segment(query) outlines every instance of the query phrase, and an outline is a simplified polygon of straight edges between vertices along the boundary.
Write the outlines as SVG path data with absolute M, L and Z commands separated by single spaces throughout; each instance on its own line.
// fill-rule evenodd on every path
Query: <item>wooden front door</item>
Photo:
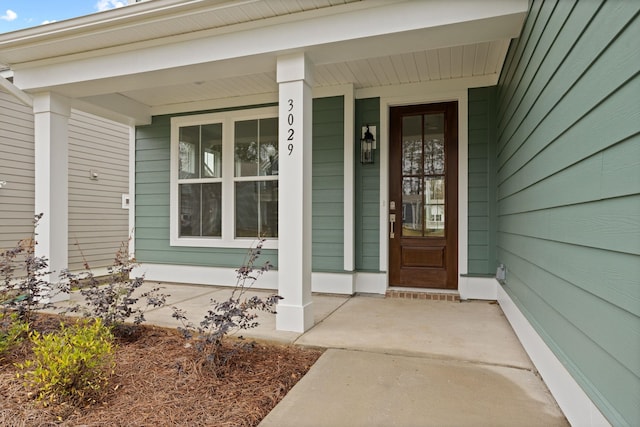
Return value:
M 458 147 L 458 137 L 457 102 L 393 107 L 390 112 L 390 137 L 389 262 L 389 282 L 391 286 L 457 289 L 457 263 L 458 181 L 457 177 Z

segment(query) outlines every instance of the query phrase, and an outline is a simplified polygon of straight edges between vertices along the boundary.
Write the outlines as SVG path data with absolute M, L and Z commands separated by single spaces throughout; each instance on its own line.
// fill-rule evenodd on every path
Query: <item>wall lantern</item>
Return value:
M 372 151 L 376 149 L 376 139 L 375 141 L 376 127 L 368 125 L 362 127 L 362 136 L 360 141 L 361 145 L 361 164 L 370 164 L 374 163 L 374 151 Z

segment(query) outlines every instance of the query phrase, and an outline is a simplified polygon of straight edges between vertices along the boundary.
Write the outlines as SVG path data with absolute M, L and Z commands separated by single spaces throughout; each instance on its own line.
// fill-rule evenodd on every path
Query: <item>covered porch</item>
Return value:
M 511 38 L 518 37 L 527 11 L 527 1 L 479 3 L 384 1 L 299 2 L 287 4 L 259 0 L 247 2 L 154 0 L 0 37 L 0 62 L 10 65 L 14 73 L 14 90 L 30 94 L 35 100 L 36 211 L 46 214 L 39 228 L 39 253 L 48 257 L 53 271 L 67 267 L 67 141 L 69 109 L 73 107 L 132 125 L 130 178 L 131 192 L 130 228 L 135 231 L 130 246 L 149 279 L 232 285 L 234 268 L 252 242 L 232 236 L 233 219 L 233 186 L 221 178 L 223 187 L 222 237 L 213 243 L 201 238 L 181 241 L 177 227 L 179 197 L 172 178 L 157 182 L 178 164 L 169 157 L 154 157 L 157 145 L 168 144 L 167 127 L 175 117 L 271 107 L 278 118 L 278 237 L 265 242 L 265 255 L 272 258 L 278 269 L 263 282 L 285 298 L 278 311 L 277 330 L 304 332 L 314 325 L 312 290 L 350 295 L 357 292 L 385 294 L 389 284 L 389 109 L 394 106 L 457 101 L 458 127 L 457 265 L 453 266 L 460 298 L 496 298 L 497 282 L 492 278 L 468 278 L 468 89 L 496 85 Z M 322 166 L 313 165 L 314 99 L 339 98 L 341 140 L 331 174 L 322 175 Z M 375 164 L 363 169 L 358 155 L 361 128 L 365 123 L 377 126 Z M 334 187 L 318 189 L 312 182 L 333 182 Z M 219 262 L 197 261 L 206 255 L 218 257 Z M 316 194 L 331 194 L 329 202 L 314 198 Z M 373 111 L 364 112 L 373 98 Z M 167 202 L 157 202 L 159 192 Z M 326 229 L 314 225 L 330 223 Z

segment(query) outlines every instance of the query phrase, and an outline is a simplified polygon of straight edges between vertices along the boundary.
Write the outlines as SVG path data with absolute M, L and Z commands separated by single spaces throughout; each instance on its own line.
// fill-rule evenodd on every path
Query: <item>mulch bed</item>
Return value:
M 263 343 L 255 343 L 238 347 L 232 338 L 227 340 L 223 351 L 234 352 L 225 366 L 214 371 L 202 364 L 200 356 L 176 330 L 143 325 L 130 340 L 119 339 L 116 355 L 116 371 L 110 382 L 109 389 L 98 403 L 83 407 L 67 403 L 56 403 L 45 406 L 28 395 L 29 391 L 16 376 L 17 370 L 13 365 L 29 356 L 28 344 L 24 344 L 7 354 L 0 363 L 0 425 L 9 427 L 30 426 L 256 426 L 287 393 L 321 355 L 321 350 Z M 40 316 L 35 328 L 39 330 L 50 330 L 55 328 L 60 318 Z

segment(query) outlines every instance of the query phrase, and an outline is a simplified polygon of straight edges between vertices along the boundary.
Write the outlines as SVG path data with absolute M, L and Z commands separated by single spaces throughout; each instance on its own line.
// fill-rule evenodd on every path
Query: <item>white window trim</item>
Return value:
M 252 109 L 174 117 L 171 118 L 170 180 L 170 246 L 191 247 L 234 248 L 247 248 L 255 246 L 256 238 L 235 238 L 235 181 L 276 180 L 276 178 L 258 176 L 254 177 L 234 177 L 234 139 L 236 121 L 261 119 L 278 117 L 278 110 L 277 106 Z M 178 163 L 179 153 L 179 128 L 212 123 L 222 123 L 223 129 L 222 164 L 222 200 L 221 237 L 179 237 Z M 278 249 L 278 238 L 267 238 L 263 246 L 266 249 Z

